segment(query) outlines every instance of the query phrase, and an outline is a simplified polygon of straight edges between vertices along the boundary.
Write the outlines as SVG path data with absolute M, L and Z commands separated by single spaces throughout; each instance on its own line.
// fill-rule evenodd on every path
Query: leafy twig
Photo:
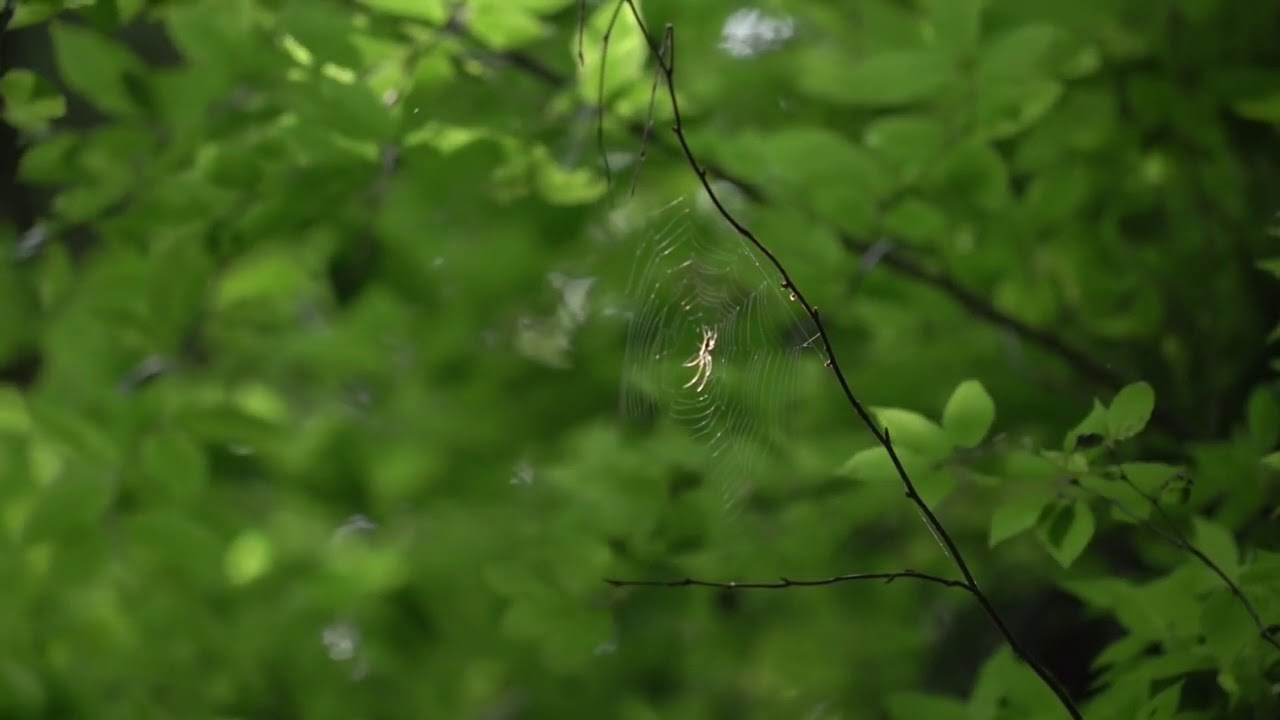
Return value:
M 882 430 L 863 404 L 856 398 L 840 365 L 818 309 L 807 299 L 778 258 L 745 226 L 724 205 L 708 179 L 709 171 L 698 160 L 688 142 L 684 131 L 675 82 L 676 54 L 673 28 L 669 24 L 665 27 L 663 44 L 659 46 L 643 20 L 633 0 L 617 0 L 627 6 L 663 75 L 673 114 L 672 130 L 683 154 L 698 178 L 705 192 L 721 216 L 746 241 L 768 260 L 780 276 L 783 290 L 789 291 L 813 322 L 820 338 L 828 366 L 836 378 L 849 405 L 884 449 L 903 485 L 906 497 L 915 505 L 929 529 L 939 541 L 963 577 L 961 585 L 975 598 L 1016 655 L 1023 659 L 1053 692 L 1071 717 L 1080 720 L 1082 715 L 1064 688 L 1052 676 L 1045 667 L 1034 659 L 1012 632 L 978 583 L 954 540 L 919 493 L 896 451 L 887 428 Z

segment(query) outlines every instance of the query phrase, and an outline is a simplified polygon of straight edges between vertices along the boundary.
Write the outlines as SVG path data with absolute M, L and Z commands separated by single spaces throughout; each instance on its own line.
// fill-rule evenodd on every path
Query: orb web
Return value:
M 627 288 L 630 315 L 627 330 L 621 402 L 625 416 L 640 419 L 669 418 L 685 429 L 708 454 L 708 481 L 717 489 L 726 509 L 740 508 L 742 500 L 780 471 L 775 461 L 787 443 L 788 424 L 799 372 L 806 358 L 820 362 L 815 324 L 782 287 L 779 275 L 761 264 L 754 249 L 712 210 L 699 209 L 696 196 L 684 196 L 651 214 L 643 224 Z

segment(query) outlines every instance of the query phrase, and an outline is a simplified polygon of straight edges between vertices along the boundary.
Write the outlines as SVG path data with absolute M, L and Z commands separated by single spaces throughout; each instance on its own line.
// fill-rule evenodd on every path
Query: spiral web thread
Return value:
M 802 358 L 821 359 L 815 347 L 816 327 L 742 239 L 697 208 L 694 196 L 683 196 L 651 215 L 645 223 L 627 288 L 630 309 L 621 402 L 624 414 L 635 419 L 651 419 L 665 415 L 687 430 L 709 452 L 708 480 L 717 488 L 726 509 L 736 509 L 751 490 L 768 481 L 774 456 L 786 444 L 788 417 Z

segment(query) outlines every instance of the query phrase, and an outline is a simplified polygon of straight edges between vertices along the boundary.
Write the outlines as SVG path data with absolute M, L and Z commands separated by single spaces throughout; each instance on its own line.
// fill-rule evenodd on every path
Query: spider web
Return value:
M 683 196 L 647 217 L 626 291 L 630 308 L 621 395 L 622 410 L 629 418 L 651 420 L 666 416 L 684 428 L 709 452 L 708 479 L 717 489 L 726 508 L 737 508 L 748 494 L 776 474 L 773 461 L 786 443 L 788 421 L 803 357 L 821 360 L 814 345 L 817 335 L 813 322 L 781 287 L 779 277 L 760 264 L 753 249 L 713 212 L 698 206 L 699 196 Z

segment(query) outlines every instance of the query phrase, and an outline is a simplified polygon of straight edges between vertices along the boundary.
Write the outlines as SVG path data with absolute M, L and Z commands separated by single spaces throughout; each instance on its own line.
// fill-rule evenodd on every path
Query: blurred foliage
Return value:
M 646 46 L 625 12 L 603 44 L 614 3 L 587 1 L 579 61 L 579 6 L 571 0 L 24 0 L 3 39 L 2 118 L 20 157 L 5 186 L 0 316 L 0 715 L 36 718 L 930 718 L 1064 718 L 1052 695 L 1011 655 L 968 594 L 912 580 L 751 593 L 609 588 L 603 577 L 765 579 L 913 569 L 951 577 L 955 571 L 910 506 L 884 455 L 848 409 L 819 357 L 799 364 L 770 471 L 733 511 L 702 478 L 715 457 L 673 422 L 631 422 L 616 413 L 625 335 L 623 293 L 648 208 L 697 191 L 668 130 L 672 108 L 655 86 Z M 1280 230 L 1280 4 L 1206 0 L 771 0 L 760 5 L 653 0 L 643 6 L 650 28 L 675 27 L 678 90 L 690 140 L 740 214 L 818 304 L 855 393 L 874 408 L 1015 633 L 1069 686 L 1091 720 L 1280 717 L 1280 650 L 1263 640 L 1242 595 L 1266 627 L 1280 625 L 1280 361 Z

